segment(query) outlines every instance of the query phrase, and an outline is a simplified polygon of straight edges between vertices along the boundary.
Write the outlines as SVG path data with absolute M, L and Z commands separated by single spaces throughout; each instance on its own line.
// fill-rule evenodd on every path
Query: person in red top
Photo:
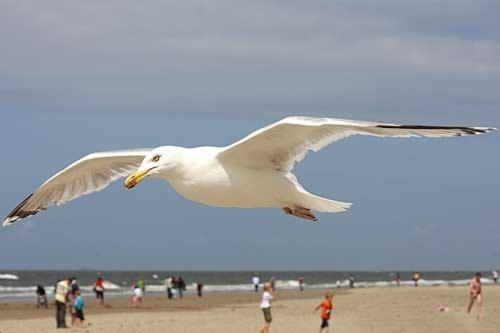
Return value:
M 327 332 L 329 332 L 329 321 L 333 307 L 332 300 L 334 295 L 330 292 L 326 292 L 325 295 L 325 300 L 323 301 L 316 307 L 314 312 L 317 312 L 320 308 L 321 310 L 321 318 L 322 320 L 320 328 L 319 333 L 321 333 L 325 330 Z
M 94 285 L 94 288 L 93 288 L 96 295 L 96 301 L 100 302 L 101 305 L 103 305 L 104 301 L 104 291 L 103 280 L 101 276 L 100 277 L 100 273 Z

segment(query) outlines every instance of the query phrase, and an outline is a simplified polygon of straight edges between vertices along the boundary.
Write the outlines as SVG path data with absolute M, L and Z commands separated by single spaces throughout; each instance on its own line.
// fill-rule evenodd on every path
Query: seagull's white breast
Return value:
M 280 172 L 273 170 L 263 170 L 251 169 L 237 165 L 221 163 L 213 154 L 200 153 L 194 148 L 185 159 L 183 165 L 182 176 L 169 179 L 170 185 L 180 194 L 190 200 L 212 206 L 249 208 L 256 207 L 280 207 L 291 187 L 294 187 L 293 183 Z

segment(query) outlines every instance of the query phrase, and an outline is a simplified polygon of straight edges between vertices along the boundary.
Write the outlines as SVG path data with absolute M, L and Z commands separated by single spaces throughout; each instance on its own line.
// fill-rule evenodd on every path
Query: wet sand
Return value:
M 473 317 L 469 319 L 465 314 L 467 287 L 456 287 L 382 288 L 343 290 L 334 290 L 334 313 L 331 323 L 336 332 L 500 332 L 500 286 L 483 286 L 485 298 L 483 319 L 479 322 Z M 170 300 L 160 296 L 146 296 L 143 304 L 139 308 L 131 307 L 129 298 L 121 297 L 107 300 L 105 306 L 96 305 L 92 299 L 87 298 L 85 312 L 90 327 L 74 331 L 103 332 L 259 332 L 263 322 L 262 315 L 259 308 L 260 294 L 250 293 L 207 293 L 200 299 L 194 295 L 187 295 L 182 299 Z M 323 290 L 307 290 L 303 292 L 277 290 L 273 307 L 273 321 L 270 332 L 317 332 L 320 321 L 318 314 L 313 314 L 313 309 L 322 299 Z M 37 309 L 33 304 L 23 303 L 0 304 L 0 332 L 56 332 L 53 305 L 47 309 Z M 444 312 L 438 311 L 440 306 L 447 306 L 450 311 Z

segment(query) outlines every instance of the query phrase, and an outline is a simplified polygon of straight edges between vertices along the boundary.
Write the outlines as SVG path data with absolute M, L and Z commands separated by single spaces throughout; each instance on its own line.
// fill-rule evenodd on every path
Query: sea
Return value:
M 101 275 L 105 281 L 106 297 L 132 295 L 132 287 L 135 282 L 140 279 L 146 283 L 146 294 L 165 294 L 166 290 L 164 280 L 170 276 L 182 276 L 187 286 L 187 293 L 195 292 L 197 283 L 203 284 L 203 292 L 241 292 L 254 290 L 250 280 L 256 274 L 260 277 L 260 281 L 264 282 L 274 278 L 278 290 L 293 290 L 299 288 L 298 277 L 303 275 L 306 289 L 324 289 L 349 288 L 349 275 L 353 274 L 355 288 L 396 287 L 395 279 L 396 273 L 400 274 L 401 286 L 413 286 L 412 276 L 414 272 L 362 271 L 220 271 L 163 271 L 159 270 L 143 271 L 99 271 L 89 270 L 67 271 L 45 270 L 24 270 L 20 271 L 0 271 L 0 302 L 10 302 L 20 300 L 34 299 L 37 284 L 44 286 L 49 296 L 53 294 L 54 285 L 59 279 L 75 276 L 85 297 L 93 294 L 93 285 L 97 277 Z M 419 282 L 419 287 L 428 287 L 445 285 L 450 286 L 467 285 L 475 272 L 469 271 L 419 271 L 421 278 Z M 493 283 L 490 272 L 482 272 L 483 276 L 482 281 L 485 285 Z

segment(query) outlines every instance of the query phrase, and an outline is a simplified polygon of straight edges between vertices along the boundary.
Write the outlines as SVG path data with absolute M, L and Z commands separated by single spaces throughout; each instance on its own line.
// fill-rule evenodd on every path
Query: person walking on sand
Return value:
M 492 275 L 495 285 L 498 281 L 498 277 L 499 275 L 497 269 L 495 269 L 492 271 Z
M 178 283 L 179 298 L 183 298 L 183 292 L 186 290 L 186 286 L 185 282 L 181 276 L 179 276 L 177 281 Z
M 333 294 L 330 292 L 326 292 L 324 297 L 326 298 L 315 308 L 314 313 L 316 313 L 320 308 L 321 310 L 321 314 L 320 312 L 321 319 L 321 323 L 319 333 L 325 332 L 323 331 L 329 332 L 329 322 L 333 308 L 332 299 L 333 301 Z
M 96 301 L 103 305 L 104 301 L 104 293 L 103 278 L 99 275 L 94 285 L 94 287 L 93 289 L 95 293 L 96 297 Z
M 169 276 L 165 281 L 167 293 L 168 299 L 172 299 L 173 297 L 172 289 L 173 287 L 173 277 L 171 276 Z
M 137 281 L 138 286 L 140 287 L 144 295 L 145 293 L 146 287 L 145 283 L 143 279 L 141 279 Z
M 138 280 L 133 286 L 133 291 L 132 304 L 135 306 L 139 306 L 137 305 L 142 304 L 143 294 L 143 286 L 141 282 L 143 280 Z
M 57 328 L 67 328 L 65 319 L 66 313 L 66 303 L 68 299 L 69 288 L 71 282 L 70 278 L 66 278 L 57 282 L 54 290 L 56 310 L 56 320 Z
M 420 273 L 416 272 L 414 273 L 412 278 L 414 282 L 414 286 L 417 287 L 418 287 L 418 282 L 420 279 Z
M 298 281 L 299 283 L 299 290 L 302 292 L 304 289 L 304 278 L 301 274 L 301 277 L 300 275 Z
M 182 298 L 184 295 L 184 291 L 186 291 L 186 283 L 182 277 L 183 276 L 179 276 L 177 279 L 177 289 L 179 297 L 180 298 Z
M 467 316 L 470 317 L 470 313 L 475 301 L 477 301 L 477 320 L 481 320 L 482 310 L 482 305 L 483 297 L 481 285 L 481 272 L 476 272 L 470 283 L 470 290 L 468 303 L 467 308 Z
M 270 283 L 266 283 L 263 288 L 264 290 L 261 302 L 260 307 L 263 313 L 265 322 L 263 327 L 260 332 L 263 333 L 268 333 L 270 328 L 270 325 L 272 321 L 271 308 L 271 303 L 274 299 L 271 285 Z
M 76 295 L 76 294 L 79 290 L 79 286 L 77 282 L 76 277 L 72 277 L 69 289 L 67 306 L 71 315 L 71 326 L 74 326 L 77 318 L 76 317 L 76 312 L 74 306 L 75 300 L 77 296 Z
M 269 282 L 272 289 L 272 292 L 275 292 L 276 278 L 273 276 L 272 276 Z
M 354 288 L 354 278 L 353 274 L 350 274 L 349 278 L 348 279 L 349 283 L 349 287 L 352 288 Z
M 253 274 L 255 275 L 252 278 L 252 282 L 254 287 L 254 291 L 257 292 L 258 292 L 259 288 L 260 279 L 258 275 L 257 274 Z
M 199 296 L 201 299 L 202 295 L 203 284 L 202 284 L 198 282 L 196 284 L 198 298 Z
M 76 297 L 74 302 L 75 316 L 75 320 L 72 326 L 81 327 L 84 325 L 85 318 L 84 317 L 83 311 L 84 303 L 83 295 L 82 297 L 80 290 L 78 290 L 74 293 Z
M 395 280 L 396 282 L 397 287 L 401 286 L 400 285 L 400 273 L 397 273 L 396 276 Z
M 38 284 L 36 292 L 37 298 L 37 308 L 42 307 L 48 308 L 48 304 L 47 295 L 44 287 Z

